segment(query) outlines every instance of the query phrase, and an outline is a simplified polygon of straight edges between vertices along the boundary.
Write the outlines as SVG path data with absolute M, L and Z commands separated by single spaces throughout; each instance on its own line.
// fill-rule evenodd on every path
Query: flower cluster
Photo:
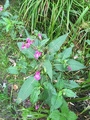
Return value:
M 29 48 L 32 43 L 33 45 L 33 41 L 31 40 L 29 39 L 31 38 L 27 38 L 25 43 L 23 43 L 21 47 L 23 49 L 25 49 Z M 37 50 L 36 49 L 34 56 L 34 57 L 37 61 L 38 59 L 42 54 L 43 53 L 39 51 Z M 36 71 L 35 75 L 34 76 L 35 80 L 40 80 L 40 78 L 41 80 L 40 71 Z
M 28 39 L 27 37 L 26 42 L 27 43 L 23 43 L 21 48 L 23 49 L 27 48 L 31 47 L 29 46 L 33 43 L 32 39 L 31 41 L 29 37 Z

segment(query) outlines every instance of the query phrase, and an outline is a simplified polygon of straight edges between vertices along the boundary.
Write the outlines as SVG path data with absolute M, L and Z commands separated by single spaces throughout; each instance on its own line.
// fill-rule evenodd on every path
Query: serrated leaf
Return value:
M 68 89 L 64 89 L 63 92 L 64 95 L 68 97 L 77 97 L 76 92 L 75 94 L 72 90 Z
M 10 0 L 6 0 L 4 7 L 4 9 L 6 9 L 10 6 L 9 1 Z
M 34 89 L 34 88 L 38 86 L 38 81 L 35 80 L 34 77 L 29 77 L 24 83 L 21 88 L 18 94 L 17 101 L 18 104 L 25 100 L 25 99 L 31 95 Z
M 14 67 L 15 66 L 10 66 L 7 70 L 8 73 L 13 74 L 18 74 L 18 70 L 16 66 Z
M 62 53 L 62 59 L 66 59 L 66 58 L 70 57 L 70 56 L 72 53 L 72 47 L 68 47 L 70 48 L 66 48 Z
M 35 52 L 31 47 L 29 48 L 22 49 L 21 47 L 23 43 L 24 42 L 18 42 L 17 44 L 19 48 L 19 50 L 29 58 L 34 58 L 34 52 Z
M 57 52 L 65 41 L 68 35 L 69 34 L 65 34 L 61 36 L 54 40 L 49 44 L 49 48 L 48 48 L 50 53 L 52 53 Z
M 71 67 L 71 71 L 75 71 L 86 68 L 83 64 L 75 60 L 71 59 L 68 61 L 69 66 Z
M 50 61 L 49 60 L 45 60 L 43 64 L 43 66 L 46 70 L 46 72 L 49 76 L 52 81 L 52 66 Z
M 49 40 L 50 39 L 45 39 L 40 42 L 40 47 L 44 46 Z

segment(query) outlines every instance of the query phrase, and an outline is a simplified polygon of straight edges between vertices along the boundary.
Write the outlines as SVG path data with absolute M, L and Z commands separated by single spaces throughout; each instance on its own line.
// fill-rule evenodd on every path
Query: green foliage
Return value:
M 52 53 L 57 52 L 60 48 L 61 46 L 65 41 L 68 34 L 64 34 L 66 35 L 63 35 L 52 41 L 49 45 L 49 52 Z
M 70 66 L 72 70 L 70 71 L 74 71 L 86 68 L 84 65 L 77 61 L 72 59 L 71 58 L 68 62 L 68 63 Z
M 11 66 L 7 69 L 7 71 L 8 73 L 13 74 L 18 74 L 18 70 L 16 66 L 15 67 Z
M 33 90 L 34 90 L 38 89 L 36 88 L 39 87 L 39 83 L 36 81 L 35 80 L 33 77 L 29 77 L 24 83 L 21 88 L 18 94 L 17 101 L 18 104 L 25 100 L 26 98 L 30 96 L 33 92 Z M 38 93 L 34 93 L 35 94 L 39 95 L 38 94 Z M 36 102 L 37 97 L 35 100 Z
M 73 76 L 75 71 L 81 70 L 86 68 L 83 64 L 84 60 L 83 62 L 79 59 L 75 60 L 73 59 L 75 46 L 81 45 L 82 40 L 83 42 L 85 38 L 89 38 L 87 36 L 89 28 L 86 29 L 82 22 L 86 19 L 84 17 L 87 11 L 89 11 L 89 7 L 85 5 L 82 9 L 82 7 L 79 2 L 71 1 L 70 0 L 63 2 L 62 0 L 54 1 L 53 2 L 48 0 L 46 1 L 41 0 L 41 1 L 35 0 L 37 1 L 32 1 L 24 0 L 26 1 L 21 0 L 22 5 L 20 11 L 19 11 L 23 20 L 25 23 L 19 20 L 17 16 L 14 16 L 9 12 L 5 10 L 9 7 L 9 1 L 7 0 L 4 6 L 4 10 L 0 12 L 0 27 L 2 36 L 6 34 L 10 39 L 17 40 L 17 51 L 21 51 L 17 58 L 15 65 L 11 65 L 8 69 L 7 67 L 7 72 L 17 77 L 19 76 L 22 77 L 23 84 L 20 89 L 18 93 L 18 95 L 16 103 L 19 104 L 29 98 L 32 105 L 35 105 L 42 102 L 46 104 L 47 104 L 47 109 L 46 107 L 47 110 L 49 105 L 49 111 L 45 117 L 47 116 L 47 120 L 51 119 L 52 120 L 76 120 L 77 116 L 70 109 L 69 111 L 68 102 L 66 102 L 67 98 L 70 100 L 73 98 L 74 100 L 77 96 L 77 89 L 80 89 L 80 86 L 74 80 Z M 32 107 L 30 110 L 26 109 L 22 112 L 23 119 L 27 120 L 26 119 L 29 114 L 31 119 L 38 119 L 41 117 L 39 116 L 44 117 L 44 115 L 37 115 L 37 113 L 31 112 Z M 27 42 L 25 38 L 29 38 L 34 42 L 28 47 L 22 48 L 23 43 Z M 41 30 L 41 29 L 43 25 L 43 30 L 47 33 L 50 38 L 50 39 L 45 35 L 47 34 L 43 34 L 37 31 L 33 31 L 35 27 Z M 87 39 L 84 44 L 86 48 L 84 48 L 84 52 L 80 53 L 81 57 L 85 53 L 85 49 L 88 48 L 89 43 L 90 43 L 89 39 Z M 81 84 L 81 88 L 85 88 L 90 86 L 88 84 L 90 81 L 89 79 L 87 83 L 86 81 L 82 86 Z M 35 52 L 37 51 L 42 52 L 38 54 L 39 58 L 35 59 Z M 70 44 L 74 41 L 72 40 L 76 40 L 73 42 L 76 42 L 74 47 Z M 38 110 L 44 113 L 42 109 L 42 104 Z M 30 28 L 25 28 L 27 27 L 29 23 L 29 19 L 30 21 Z M 28 32 L 31 28 L 32 35 Z M 39 38 L 38 34 L 41 34 L 41 39 Z M 35 76 L 40 77 L 40 79 L 36 79 Z M 77 41 L 80 37 L 80 41 L 78 43 Z M 81 7 L 81 10 L 78 9 L 78 7 Z M 88 21 L 87 23 L 87 27 L 89 25 Z M 20 36 L 20 33 L 22 33 L 22 36 Z M 84 37 L 81 37 L 83 33 Z M 61 48 L 62 44 L 64 47 Z M 69 34 L 66 32 L 69 31 Z M 7 56 L 6 54 L 5 59 Z M 70 67 L 70 69 L 67 68 Z M 84 0 L 83 3 L 84 5 Z M 22 16 L 23 13 L 23 18 Z M 77 19 L 76 21 L 74 20 Z M 37 26 L 38 23 L 38 28 Z M 78 28 L 76 27 L 79 26 Z M 67 38 L 67 43 L 66 41 Z M 16 42 L 15 45 L 16 47 Z
M 44 68 L 44 69 L 47 73 L 49 76 L 52 82 L 52 66 L 49 60 L 45 60 L 43 64 Z

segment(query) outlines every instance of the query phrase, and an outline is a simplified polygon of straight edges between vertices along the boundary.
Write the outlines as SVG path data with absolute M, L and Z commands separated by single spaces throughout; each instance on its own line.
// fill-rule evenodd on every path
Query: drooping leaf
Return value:
M 18 74 L 18 70 L 16 66 L 10 66 L 7 70 L 8 73 L 13 74 Z
M 69 66 L 71 67 L 71 71 L 75 71 L 86 68 L 83 64 L 75 60 L 71 59 L 68 61 Z
M 31 47 L 29 48 L 22 49 L 21 47 L 22 47 L 23 42 L 18 42 L 17 44 L 19 48 L 19 50 L 29 58 L 34 58 L 34 51 Z
M 68 35 L 69 34 L 65 34 L 61 36 L 54 40 L 49 44 L 49 48 L 48 48 L 50 53 L 52 53 L 57 52 L 65 41 Z
M 6 9 L 10 6 L 9 1 L 10 0 L 6 0 L 5 4 L 4 5 L 4 9 Z
M 50 61 L 49 60 L 45 60 L 43 64 L 43 66 L 46 71 L 46 72 L 49 76 L 52 81 L 52 65 Z
M 25 100 L 25 99 L 31 95 L 35 87 L 37 87 L 39 83 L 37 83 L 39 82 L 35 80 L 34 77 L 29 77 L 24 83 L 21 88 L 18 94 L 17 101 L 18 104 Z
M 68 89 L 63 89 L 63 94 L 68 97 L 77 97 L 76 92 L 75 94 L 72 90 Z

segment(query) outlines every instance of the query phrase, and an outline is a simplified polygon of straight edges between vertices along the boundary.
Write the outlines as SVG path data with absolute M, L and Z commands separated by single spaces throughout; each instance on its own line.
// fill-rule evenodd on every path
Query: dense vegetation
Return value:
M 4 1 L 0 1 L 0 103 L 0 119 L 11 120 L 58 120 L 89 120 L 90 116 L 90 62 L 90 1 L 88 0 L 34 0 L 16 0 L 18 1 L 11 0 L 9 3 L 9 0 Z

